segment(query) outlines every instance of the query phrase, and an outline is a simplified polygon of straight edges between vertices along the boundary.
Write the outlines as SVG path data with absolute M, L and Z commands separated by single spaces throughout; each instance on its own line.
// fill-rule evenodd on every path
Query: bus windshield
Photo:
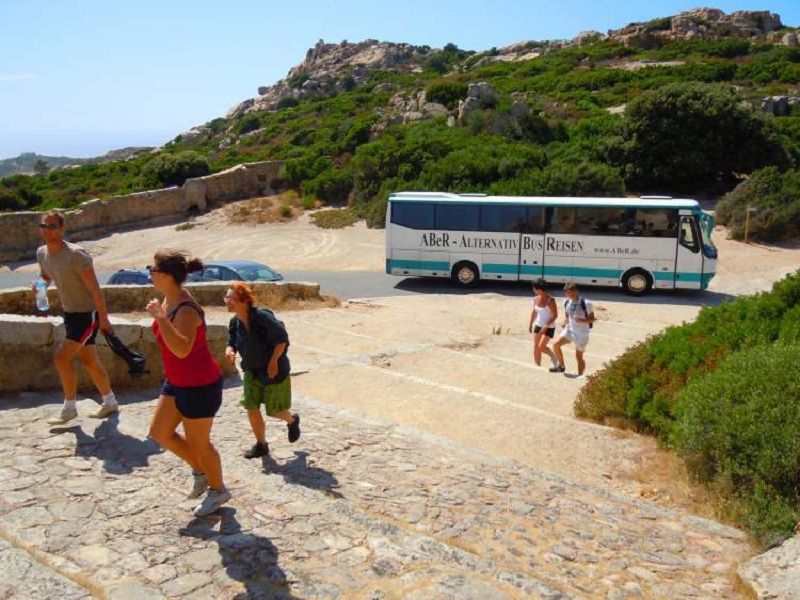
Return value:
M 704 255 L 709 258 L 717 258 L 717 250 L 711 238 L 711 233 L 714 227 L 714 220 L 712 216 L 706 213 L 701 213 L 699 218 L 703 249 Z

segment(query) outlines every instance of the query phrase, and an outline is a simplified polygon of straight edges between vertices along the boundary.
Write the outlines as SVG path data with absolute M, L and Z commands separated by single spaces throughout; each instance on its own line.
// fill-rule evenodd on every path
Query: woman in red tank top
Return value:
M 210 437 L 214 417 L 221 406 L 223 378 L 219 367 L 212 357 L 208 344 L 203 310 L 183 285 L 189 273 L 204 269 L 199 259 L 188 259 L 186 254 L 178 252 L 158 252 L 154 258 L 154 265 L 149 267 L 155 290 L 164 294 L 164 300 L 152 299 L 146 309 L 154 318 L 153 329 L 162 354 L 165 378 L 149 434 L 152 439 L 187 462 L 193 469 L 193 486 L 188 498 L 197 498 L 207 491 L 206 497 L 194 510 L 195 516 L 203 516 L 213 512 L 230 499 L 230 494 L 223 484 L 221 461 Z M 185 438 L 176 431 L 178 424 L 183 424 Z

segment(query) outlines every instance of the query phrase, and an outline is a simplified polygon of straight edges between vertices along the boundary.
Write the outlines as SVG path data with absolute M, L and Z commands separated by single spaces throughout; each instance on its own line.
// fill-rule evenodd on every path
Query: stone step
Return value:
M 109 596 L 136 591 L 142 597 L 231 598 L 244 591 L 255 597 L 353 598 L 464 598 L 683 597 L 736 598 L 729 574 L 750 548 L 737 530 L 556 476 L 446 440 L 423 431 L 336 408 L 306 396 L 296 396 L 295 407 L 302 413 L 303 437 L 296 445 L 287 444 L 285 426 L 272 420 L 267 425 L 272 454 L 260 464 L 239 457 L 252 442 L 247 419 L 236 403 L 242 390 L 233 386 L 225 391 L 225 401 L 213 432 L 234 498 L 217 516 L 193 520 L 182 497 L 187 485 L 187 468 L 175 457 L 143 439 L 154 407 L 153 397 L 126 395 L 121 415 L 100 423 L 81 416 L 75 426 L 52 429 L 41 420 L 55 408 L 34 397 L 25 402 L 6 402 L 0 433 L 8 450 L 0 460 L 0 532 L 49 556 L 48 563 L 75 581 L 85 577 Z M 89 402 L 81 401 L 81 414 L 87 414 Z

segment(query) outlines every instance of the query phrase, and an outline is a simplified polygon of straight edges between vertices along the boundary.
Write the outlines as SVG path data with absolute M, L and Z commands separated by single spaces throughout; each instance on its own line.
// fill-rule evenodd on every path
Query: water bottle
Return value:
M 35 289 L 35 301 L 37 309 L 41 312 L 45 312 L 49 310 L 49 305 L 47 293 L 47 282 L 41 278 L 37 278 L 34 283 Z

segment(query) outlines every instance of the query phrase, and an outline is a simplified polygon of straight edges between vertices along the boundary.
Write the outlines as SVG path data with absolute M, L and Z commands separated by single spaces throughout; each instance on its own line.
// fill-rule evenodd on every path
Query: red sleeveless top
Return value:
M 195 387 L 208 385 L 217 381 L 222 375 L 221 370 L 211 354 L 206 337 L 206 326 L 203 310 L 195 302 L 184 301 L 170 311 L 168 318 L 172 322 L 178 310 L 183 306 L 190 306 L 199 312 L 203 322 L 197 328 L 194 342 L 189 354 L 183 358 L 177 357 L 165 343 L 157 321 L 154 321 L 152 327 L 158 344 L 161 350 L 165 377 L 172 385 L 180 387 Z

